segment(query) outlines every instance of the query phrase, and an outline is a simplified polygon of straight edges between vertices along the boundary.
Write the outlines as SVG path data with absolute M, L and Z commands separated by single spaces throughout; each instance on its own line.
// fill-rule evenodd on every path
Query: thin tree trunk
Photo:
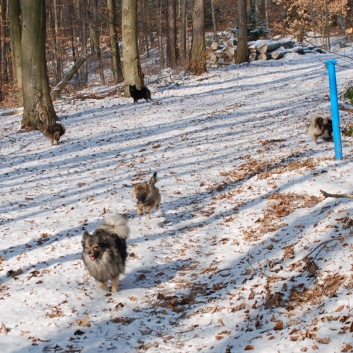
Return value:
M 216 0 L 211 0 L 211 10 L 212 16 L 213 32 L 213 40 L 217 41 L 217 29 L 216 20 L 215 9 L 215 5 L 214 1 Z
M 9 3 L 9 11 L 10 25 L 12 56 L 12 64 L 18 92 L 18 100 L 19 106 L 23 106 L 22 83 L 21 58 L 21 34 L 20 11 L 20 0 L 10 0 Z
M 123 75 L 121 65 L 120 55 L 119 51 L 118 38 L 116 27 L 116 21 L 117 23 L 116 17 L 115 0 L 107 0 L 108 13 L 109 25 L 109 30 L 111 42 L 111 49 L 112 67 L 114 80 L 115 84 L 123 81 Z
M 248 62 L 249 58 L 248 48 L 247 29 L 247 5 L 246 0 L 238 0 L 238 24 L 239 28 L 238 37 L 238 43 L 237 50 L 236 63 L 239 63 Z
M 1 53 L 0 57 L 1 63 L 0 65 L 1 71 L 0 77 L 3 82 L 10 82 L 10 69 L 11 65 L 10 56 L 11 58 L 10 51 L 10 43 L 7 41 L 10 35 L 9 30 L 9 26 L 6 25 L 8 21 L 7 14 L 7 0 L 2 0 L 0 4 L 1 8 L 1 21 L 3 24 L 1 40 L 0 45 L 1 43 L 0 53 Z
M 177 46 L 176 39 L 176 4 L 175 0 L 168 0 L 168 6 L 167 4 L 168 14 L 168 18 L 167 41 L 167 66 L 171 68 L 176 68 L 177 66 L 177 51 L 176 44 Z
M 53 89 L 51 93 L 52 101 L 55 101 L 57 98 L 57 96 L 62 90 L 66 85 L 72 78 L 77 71 L 78 71 L 82 64 L 86 61 L 86 57 L 80 57 L 79 59 L 73 66 L 65 76 L 62 81 L 59 82 L 57 86 Z
M 186 63 L 188 58 L 187 55 L 187 0 L 181 0 L 181 11 L 180 15 L 181 19 L 181 29 L 180 34 L 181 32 L 180 38 L 181 36 L 180 40 L 181 58 L 184 64 Z
M 80 36 L 79 40 L 78 47 L 79 56 L 82 56 L 87 57 L 87 51 L 88 41 L 86 27 L 87 29 L 88 16 L 88 12 L 84 2 L 79 0 L 78 5 L 77 14 L 78 18 L 84 18 L 81 22 L 80 31 Z M 80 71 L 80 75 L 81 83 L 84 85 L 88 83 L 88 73 L 87 62 L 86 60 Z
M 158 6 L 159 8 L 159 12 L 158 31 L 158 40 L 159 54 L 159 58 L 160 68 L 164 69 L 165 65 L 164 53 L 163 38 L 162 24 L 163 10 L 163 1 L 161 0 L 159 0 Z
M 101 85 L 105 85 L 104 69 L 103 64 L 102 55 L 100 47 L 100 37 L 98 29 L 98 4 L 97 0 L 88 0 L 89 2 L 89 20 L 91 45 L 92 50 L 96 55 L 97 60 L 98 64 L 100 79 Z
M 63 77 L 63 60 L 62 62 L 63 55 L 62 44 L 60 30 L 60 26 L 62 23 L 62 7 L 61 0 L 54 0 L 54 23 L 55 49 L 56 71 L 57 80 L 60 81 Z

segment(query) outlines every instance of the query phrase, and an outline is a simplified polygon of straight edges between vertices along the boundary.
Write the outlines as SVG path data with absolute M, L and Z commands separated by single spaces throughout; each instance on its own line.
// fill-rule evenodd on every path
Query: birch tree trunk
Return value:
M 122 0 L 122 28 L 123 50 L 124 75 L 125 85 L 125 97 L 130 97 L 129 89 L 129 85 L 136 85 L 137 89 L 141 89 L 144 84 L 143 75 L 140 63 L 137 38 L 137 0 Z

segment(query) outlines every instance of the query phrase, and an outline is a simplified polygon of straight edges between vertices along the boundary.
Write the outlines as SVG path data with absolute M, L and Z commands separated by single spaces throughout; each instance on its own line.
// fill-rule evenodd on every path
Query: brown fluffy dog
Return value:
M 44 135 L 46 137 L 51 140 L 53 146 L 54 145 L 58 145 L 61 137 L 65 132 L 66 131 L 64 125 L 63 125 L 59 122 L 55 122 L 55 123 L 51 125 L 43 124 L 41 121 L 39 124 L 39 129 Z
M 161 200 L 159 189 L 154 186 L 157 181 L 157 172 L 155 172 L 147 184 L 147 182 L 140 183 L 133 185 L 133 194 L 137 202 L 137 211 L 139 215 L 143 215 L 144 211 L 148 220 L 150 219 L 150 211 L 154 208 L 158 211 Z
M 311 119 L 310 124 L 308 130 L 308 135 L 313 138 L 314 141 L 317 145 L 317 141 L 318 137 L 323 137 L 321 138 L 325 141 L 333 141 L 332 132 L 333 132 L 332 125 L 332 120 L 328 118 L 324 118 L 319 116 L 313 116 Z

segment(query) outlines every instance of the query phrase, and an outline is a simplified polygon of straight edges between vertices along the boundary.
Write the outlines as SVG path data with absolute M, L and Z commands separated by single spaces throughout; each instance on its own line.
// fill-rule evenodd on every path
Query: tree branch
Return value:
M 353 195 L 349 194 L 334 194 L 328 193 L 322 190 L 320 190 L 320 191 L 326 199 L 327 197 L 340 198 L 349 198 L 353 199 Z

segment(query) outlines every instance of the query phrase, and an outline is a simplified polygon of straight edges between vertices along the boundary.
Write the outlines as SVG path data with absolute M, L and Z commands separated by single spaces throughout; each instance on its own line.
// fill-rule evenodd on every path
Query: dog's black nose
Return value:
M 144 203 L 146 199 L 146 195 L 142 195 L 138 197 L 138 202 L 140 203 Z

